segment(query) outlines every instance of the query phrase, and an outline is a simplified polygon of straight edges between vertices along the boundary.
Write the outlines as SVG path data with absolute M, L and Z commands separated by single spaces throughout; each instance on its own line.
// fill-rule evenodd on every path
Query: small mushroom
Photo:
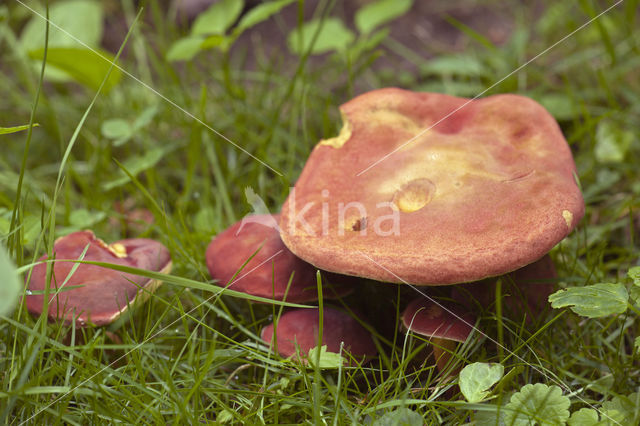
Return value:
M 340 310 L 325 306 L 323 310 L 323 322 L 322 345 L 326 345 L 328 352 L 340 353 L 341 343 L 344 342 L 344 349 L 357 359 L 367 359 L 377 356 L 377 350 L 370 334 L 355 318 Z M 310 349 L 318 346 L 319 320 L 319 309 L 297 309 L 286 312 L 282 315 L 276 325 L 275 332 L 277 350 L 282 357 L 289 357 L 296 354 L 298 349 L 301 355 L 307 355 Z M 274 323 L 262 328 L 261 337 L 267 344 L 271 344 L 274 337 Z
M 274 300 L 283 300 L 286 296 L 287 301 L 297 303 L 317 300 L 316 275 L 316 268 L 294 255 L 283 243 L 277 230 L 268 224 L 277 224 L 278 215 L 255 215 L 236 223 L 216 236 L 209 245 L 206 252 L 206 262 L 212 278 L 216 279 L 218 285 L 237 291 Z M 352 289 L 349 283 L 353 278 L 327 273 L 323 275 L 328 282 L 323 281 L 323 296 L 329 298 L 340 297 L 349 293 Z
M 91 324 L 98 326 L 110 324 L 127 311 L 128 307 L 143 303 L 162 282 L 159 281 L 94 265 L 82 264 L 62 260 L 78 260 L 102 262 L 167 273 L 171 270 L 171 261 L 169 251 L 161 243 L 148 239 L 127 239 L 108 244 L 97 238 L 92 231 L 78 231 L 57 239 L 54 244 L 53 251 L 55 258 L 49 289 L 48 318 L 52 320 L 62 320 L 67 324 L 74 321 L 80 326 Z M 38 264 L 33 268 L 26 298 L 26 304 L 28 311 L 35 315 L 41 315 L 44 305 L 44 292 L 47 285 L 46 264 Z M 46 255 L 39 259 L 40 261 L 48 259 Z M 81 256 L 86 247 L 85 257 Z
M 402 315 L 403 324 L 406 329 L 426 337 L 431 341 L 437 368 L 441 372 L 445 371 L 457 343 L 466 341 L 472 330 L 476 320 L 473 315 L 457 306 L 450 304 L 437 304 L 427 298 L 423 297 L 414 300 L 407 306 Z

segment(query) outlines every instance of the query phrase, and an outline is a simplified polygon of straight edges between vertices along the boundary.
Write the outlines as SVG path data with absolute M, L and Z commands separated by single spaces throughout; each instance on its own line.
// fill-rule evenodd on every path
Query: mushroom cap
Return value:
M 206 252 L 206 263 L 212 278 L 217 279 L 217 285 L 256 296 L 278 300 L 283 300 L 292 272 L 293 278 L 286 297 L 287 301 L 295 303 L 314 301 L 318 298 L 315 267 L 297 257 L 283 244 L 277 229 L 278 215 L 253 215 L 238 222 L 216 236 L 209 245 Z M 353 289 L 345 282 L 346 277 L 341 279 L 334 274 L 325 274 L 323 278 L 328 278 L 329 283 L 323 282 L 323 296 L 328 298 L 341 296 L 349 293 Z M 252 259 L 243 267 L 248 258 Z
M 48 316 L 50 320 L 62 319 L 67 324 L 75 320 L 77 325 L 85 326 L 91 323 L 101 327 L 114 321 L 132 305 L 143 302 L 160 285 L 159 281 L 94 265 L 54 261 L 49 293 Z M 59 238 L 54 243 L 53 252 L 57 260 L 68 259 L 79 260 L 87 244 L 88 248 L 83 260 L 110 263 L 154 271 L 168 272 L 171 267 L 171 259 L 168 249 L 160 243 L 149 239 L 127 239 L 108 244 L 99 239 L 90 231 L 78 231 Z M 46 290 L 46 264 L 38 264 L 33 269 L 28 287 L 31 292 Z M 27 294 L 26 299 L 27 310 L 35 315 L 41 315 L 43 307 L 44 294 Z M 78 266 L 75 272 L 69 277 L 74 266 Z M 40 261 L 48 259 L 46 255 L 41 257 Z M 58 287 L 62 288 L 56 295 Z
M 540 259 L 506 275 L 502 282 L 503 302 L 512 313 L 527 314 L 527 320 L 533 319 L 549 308 L 548 297 L 554 290 L 553 279 L 557 278 L 557 273 L 553 261 L 548 254 Z M 497 280 L 491 279 L 454 286 L 451 292 L 452 299 L 471 310 L 479 305 L 485 307 L 493 306 L 495 302 L 495 289 Z
M 539 259 L 570 232 L 584 214 L 584 202 L 575 178 L 575 167 L 569 147 L 553 117 L 539 104 L 526 97 L 507 94 L 473 100 L 432 93 L 418 93 L 392 88 L 364 93 L 340 107 L 345 126 L 337 137 L 321 141 L 312 152 L 295 186 L 282 209 L 280 224 L 282 240 L 296 255 L 321 269 L 383 281 L 424 285 L 442 285 L 473 281 L 510 272 Z
M 355 318 L 340 310 L 325 306 L 323 310 L 323 334 L 322 345 L 326 345 L 329 352 L 339 353 L 341 342 L 344 342 L 344 349 L 356 358 L 370 358 L 377 355 L 377 350 L 370 334 Z M 319 318 L 319 308 L 314 309 L 297 309 L 286 312 L 279 319 L 276 330 L 277 342 L 277 349 L 281 356 L 288 357 L 296 354 L 296 343 L 302 355 L 306 355 L 310 349 L 318 346 Z M 262 340 L 269 344 L 272 340 L 274 332 L 274 325 L 270 324 L 262 329 L 261 336 Z
M 432 338 L 442 339 L 460 342 L 464 342 L 471 332 L 476 321 L 474 315 L 459 306 L 447 303 L 435 303 L 430 299 L 425 297 L 421 297 L 412 301 L 405 309 L 402 315 L 403 324 L 405 328 L 415 333 Z

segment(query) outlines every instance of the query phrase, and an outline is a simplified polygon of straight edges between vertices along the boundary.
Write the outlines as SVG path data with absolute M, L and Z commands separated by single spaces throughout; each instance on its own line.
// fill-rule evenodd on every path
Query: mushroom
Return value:
M 78 260 L 103 262 L 165 273 L 171 270 L 171 261 L 169 251 L 161 243 L 148 239 L 127 239 L 108 244 L 95 236 L 93 232 L 87 230 L 72 233 L 57 239 L 54 244 L 53 251 L 55 259 L 49 287 L 49 298 L 47 315 L 50 320 L 62 320 L 67 324 L 74 322 L 81 327 L 90 324 L 101 326 L 110 324 L 126 312 L 129 307 L 142 303 L 158 288 L 162 281 L 155 280 L 94 265 L 70 262 L 60 260 Z M 35 315 L 41 315 L 44 307 L 44 292 L 47 286 L 47 266 L 43 263 L 35 265 L 28 286 L 26 304 L 28 311 Z M 49 259 L 46 254 L 39 259 L 41 261 Z
M 438 371 L 444 372 L 449 362 L 458 342 L 465 342 L 470 334 L 476 321 L 472 314 L 453 304 L 436 303 L 428 298 L 422 297 L 412 301 L 406 308 L 402 315 L 403 324 L 406 329 L 420 335 L 426 336 L 432 342 L 433 353 Z
M 299 353 L 306 356 L 311 348 L 318 347 L 319 317 L 319 309 L 295 309 L 284 313 L 277 322 L 274 334 L 274 323 L 262 328 L 261 339 L 270 345 L 276 336 L 276 346 L 279 354 L 284 357 L 289 357 Z M 326 345 L 329 352 L 339 353 L 344 341 L 344 349 L 357 359 L 365 360 L 377 356 L 377 350 L 370 334 L 355 318 L 340 310 L 324 306 L 323 315 L 322 345 Z
M 209 245 L 206 252 L 206 261 L 211 276 L 216 279 L 218 285 L 256 296 L 282 301 L 285 297 L 287 301 L 297 303 L 315 301 L 318 296 L 316 285 L 316 268 L 294 255 L 282 242 L 277 229 L 278 215 L 252 215 L 233 225 L 216 236 Z M 323 285 L 323 295 L 328 298 L 342 297 L 352 291 L 348 283 L 352 279 L 331 274 L 324 274 L 329 282 Z
M 445 285 L 476 281 L 516 270 L 541 258 L 573 229 L 584 213 L 584 202 L 575 177 L 576 170 L 569 147 L 554 119 L 541 105 L 526 97 L 506 94 L 471 100 L 433 93 L 416 93 L 393 88 L 367 92 L 340 107 L 345 125 L 337 137 L 321 141 L 314 149 L 282 209 L 280 223 L 282 240 L 291 251 L 304 260 L 324 270 L 383 281 L 421 285 Z
M 557 276 L 556 270 L 550 255 L 546 255 L 538 261 L 503 276 L 502 283 L 502 302 L 513 315 L 524 315 L 527 322 L 539 317 L 549 306 L 547 301 L 548 297 L 553 291 L 553 281 Z M 469 309 L 473 309 L 479 306 L 486 308 L 494 305 L 497 279 L 491 278 L 478 282 L 468 283 L 455 286 L 451 292 L 452 299 Z

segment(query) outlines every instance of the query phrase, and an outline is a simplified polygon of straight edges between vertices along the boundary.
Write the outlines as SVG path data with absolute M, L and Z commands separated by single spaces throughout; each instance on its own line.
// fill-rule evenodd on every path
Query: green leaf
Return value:
M 126 120 L 119 118 L 115 118 L 106 120 L 102 123 L 101 132 L 103 136 L 109 139 L 118 140 L 127 139 L 131 137 L 133 132 L 132 126 Z
M 48 48 L 68 47 L 73 48 L 96 48 L 100 46 L 103 32 L 104 13 L 100 1 L 88 0 L 73 0 L 56 2 L 50 6 L 49 15 L 50 21 L 57 26 L 50 25 Z M 44 49 L 45 33 L 44 8 L 34 7 L 41 16 L 33 15 L 21 33 L 20 44 L 22 50 L 26 55 L 30 52 Z M 66 72 L 56 67 L 50 66 L 45 71 L 45 78 L 50 81 L 66 82 L 73 78 Z M 40 64 L 34 61 L 32 65 L 36 72 L 40 73 Z
M 327 369 L 338 368 L 343 365 L 344 360 L 340 354 L 327 351 L 327 345 L 322 345 L 320 349 L 319 367 L 322 369 Z M 317 359 L 319 347 L 315 347 L 310 349 L 307 355 L 308 362 L 312 367 Z
M 65 235 L 76 231 L 90 228 L 97 223 L 103 220 L 106 216 L 106 212 L 94 212 L 84 209 L 75 209 L 70 213 L 69 220 L 70 226 L 61 228 L 59 231 L 60 234 Z
M 14 133 L 29 129 L 30 126 L 28 124 L 26 125 L 17 126 L 9 127 L 0 127 L 0 135 Z M 39 124 L 34 122 L 33 127 L 35 127 L 39 126 Z
M 424 423 L 422 416 L 406 407 L 403 407 L 387 413 L 375 420 L 372 424 L 372 426 L 422 426 Z
M 630 268 L 627 275 L 633 280 L 634 285 L 640 287 L 640 266 L 638 266 Z
M 131 156 L 123 163 L 123 167 L 127 170 L 134 176 L 156 165 L 170 149 L 159 147 L 150 150 L 141 156 Z M 102 185 L 103 190 L 107 191 L 125 184 L 129 182 L 130 180 L 129 176 L 122 172 L 120 177 L 107 182 Z
M 102 38 L 103 30 L 103 11 L 101 2 L 90 0 L 72 0 L 52 3 L 49 12 L 50 21 L 63 30 L 51 26 L 48 41 L 48 47 L 82 47 L 73 37 L 78 39 L 87 45 L 93 47 L 99 46 Z M 44 48 L 45 34 L 45 23 L 44 18 L 35 14 L 26 25 L 21 34 L 20 43 L 25 52 Z M 36 9 L 40 14 L 44 17 L 44 9 Z
M 376 28 L 397 18 L 408 12 L 412 8 L 413 0 L 377 0 L 379 1 L 370 2 L 366 4 L 357 11 L 355 15 L 355 26 L 361 34 L 368 34 Z
M 319 31 L 310 54 L 318 54 L 343 50 L 354 40 L 355 36 L 350 30 L 346 28 L 340 19 L 331 17 L 324 20 L 313 20 L 306 23 L 301 27 L 289 33 L 287 41 L 291 51 L 299 55 L 303 54 L 309 50 L 315 34 Z
M 0 315 L 6 315 L 10 314 L 18 302 L 23 286 L 20 280 L 13 262 L 2 244 L 0 247 Z
M 222 34 L 234 23 L 242 11 L 244 4 L 244 0 L 219 0 L 198 16 L 195 21 L 191 30 L 191 35 L 199 35 Z
M 192 59 L 202 50 L 201 45 L 205 38 L 201 36 L 189 36 L 191 37 L 182 38 L 173 43 L 168 50 L 166 54 L 166 59 L 169 61 L 187 61 Z
M 596 141 L 594 151 L 597 161 L 604 163 L 619 163 L 623 161 L 634 139 L 634 135 L 629 131 L 623 130 L 618 127 L 612 122 L 604 120 L 598 124 L 595 137 Z
M 503 415 L 504 415 L 504 407 L 500 407 L 495 405 L 483 404 L 483 406 L 488 407 L 496 407 L 492 410 L 479 410 L 474 413 L 475 426 L 505 426 Z
M 49 48 L 47 54 L 47 64 L 63 71 L 75 81 L 88 87 L 94 90 L 98 89 L 108 72 L 111 64 L 115 58 L 109 53 L 99 49 L 95 52 L 89 49 L 81 48 L 60 47 L 58 48 Z M 121 73 L 117 68 L 113 68 L 110 75 L 103 88 L 105 92 L 112 88 L 120 81 Z M 31 59 L 38 59 L 42 60 L 44 57 L 44 48 L 28 52 Z
M 251 9 L 243 16 L 233 32 L 236 37 L 246 30 L 266 20 L 273 15 L 277 13 L 286 6 L 294 2 L 296 0 L 278 0 L 274 1 L 271 1 L 257 5 Z
M 428 61 L 420 66 L 420 71 L 422 75 L 429 75 L 448 76 L 452 75 L 463 76 L 482 76 L 485 71 L 485 66 L 474 57 L 468 54 L 459 54 L 457 55 L 445 55 Z
M 477 362 L 468 365 L 463 368 L 459 375 L 459 385 L 462 393 L 469 403 L 476 403 L 482 401 L 489 395 L 488 389 L 496 383 L 502 378 L 504 372 L 504 368 L 501 364 L 495 363 L 485 363 Z
M 588 408 L 583 408 L 571 414 L 571 416 L 568 421 L 568 426 L 597 426 L 602 424 L 599 420 L 598 412 L 594 409 Z
M 158 108 L 155 104 L 146 108 L 135 120 L 132 126 L 134 130 L 138 130 L 142 128 L 151 123 L 153 119 L 158 112 Z
M 194 230 L 200 233 L 207 234 L 212 232 L 212 228 L 211 224 L 215 222 L 216 215 L 215 211 L 212 207 L 207 205 L 200 208 L 196 213 L 193 218 L 193 226 Z
M 640 403 L 640 393 L 633 393 L 627 396 L 616 396 L 611 401 L 607 401 L 602 404 L 601 410 L 603 419 L 605 419 L 615 424 L 628 425 L 637 425 L 640 420 L 640 412 L 636 412 L 636 408 Z
M 579 111 L 575 104 L 568 96 L 561 94 L 546 94 L 539 97 L 533 97 L 551 113 L 556 120 L 561 121 L 566 121 L 571 119 L 578 115 Z
M 640 336 L 639 336 L 635 338 L 634 342 L 634 346 L 636 350 L 636 352 L 640 353 Z
M 601 283 L 582 287 L 574 287 L 560 290 L 549 296 L 548 300 L 553 308 L 558 308 L 569 307 L 574 312 L 579 315 L 591 318 L 595 318 L 622 313 L 627 309 L 627 304 L 629 297 L 628 293 L 624 285 L 619 283 Z
M 231 45 L 235 38 L 222 35 L 210 35 L 203 40 L 201 47 L 202 50 L 207 49 L 217 48 L 224 52 L 229 49 Z
M 505 405 L 503 414 L 505 424 L 516 426 L 527 426 L 535 424 L 544 425 L 548 424 L 551 425 L 565 424 L 569 417 L 569 410 L 570 402 L 569 398 L 563 395 L 561 389 L 556 385 L 549 386 L 539 383 L 535 384 L 528 384 L 522 387 L 520 391 L 515 393 L 511 398 L 509 403 Z

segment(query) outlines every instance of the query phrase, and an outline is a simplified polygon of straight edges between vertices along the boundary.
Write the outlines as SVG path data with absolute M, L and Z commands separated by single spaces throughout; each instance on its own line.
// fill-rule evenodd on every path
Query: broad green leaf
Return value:
M 132 126 L 134 130 L 138 130 L 142 128 L 151 123 L 153 119 L 158 112 L 158 108 L 155 104 L 151 106 L 146 108 L 135 120 Z
M 447 76 L 451 75 L 466 76 L 481 76 L 485 72 L 485 66 L 474 57 L 468 54 L 459 54 L 457 55 L 444 55 L 428 61 L 420 66 L 420 72 L 424 75 L 430 75 Z
M 422 416 L 406 407 L 403 407 L 387 413 L 375 420 L 372 424 L 372 426 L 422 426 L 424 423 Z
M 633 280 L 634 285 L 640 287 L 640 266 L 638 266 L 630 268 L 627 275 Z
M 115 140 L 126 139 L 132 136 L 133 131 L 132 127 L 127 120 L 119 118 L 115 118 L 106 120 L 102 123 L 101 130 L 102 135 L 107 138 Z
M 465 366 L 460 373 L 459 378 L 459 385 L 462 393 L 469 403 L 476 403 L 485 399 L 491 393 L 487 390 L 502 378 L 504 372 L 504 368 L 501 364 L 493 363 L 485 363 L 477 362 Z
M 485 87 L 477 82 L 471 81 L 463 81 L 443 79 L 438 81 L 432 81 L 418 85 L 416 90 L 421 91 L 436 92 L 465 97 L 473 97 L 482 92 Z
M 357 11 L 355 15 L 355 26 L 361 34 L 368 34 L 376 28 L 397 18 L 408 12 L 412 8 L 413 0 L 377 0 L 366 4 Z
M 205 205 L 195 214 L 193 220 L 193 224 L 194 230 L 200 233 L 210 233 L 212 230 L 212 223 L 215 223 L 215 210 L 210 205 Z
M 314 38 L 315 34 L 319 31 L 310 54 L 320 54 L 332 51 L 338 51 L 346 49 L 349 44 L 354 40 L 355 36 L 348 28 L 346 28 L 341 20 L 337 18 L 328 18 L 323 21 L 319 20 L 313 20 L 306 23 L 300 28 L 297 28 L 289 34 L 287 40 L 290 50 L 296 54 L 301 55 L 308 51 Z
M 365 52 L 371 51 L 374 49 L 387 38 L 390 32 L 389 28 L 383 28 L 370 34 L 366 37 L 361 37 L 357 38 L 353 45 L 349 48 L 349 52 L 352 56 L 352 58 L 357 58 Z
M 640 286 L 636 285 L 633 285 L 629 290 L 629 296 L 631 301 L 637 305 L 640 305 Z
M 131 156 L 123 163 L 123 167 L 134 176 L 156 165 L 164 156 L 169 150 L 166 148 L 158 147 L 150 150 L 140 156 Z M 103 190 L 107 191 L 130 182 L 129 176 L 122 172 L 120 177 L 107 182 L 102 185 Z
M 338 368 L 343 365 L 344 360 L 340 354 L 327 351 L 327 346 L 323 344 L 320 348 L 316 347 L 309 350 L 307 357 L 310 365 L 314 365 L 317 359 L 318 355 L 318 350 L 320 350 L 319 368 L 323 369 L 327 369 Z
M 598 412 L 594 409 L 588 408 L 583 408 L 573 413 L 572 413 L 568 421 L 568 426 L 595 426 L 604 425 L 599 420 Z
M 574 312 L 579 315 L 591 318 L 596 318 L 624 312 L 627 308 L 627 304 L 629 297 L 628 293 L 624 285 L 619 283 L 601 283 L 582 287 L 573 287 L 561 290 L 549 296 L 548 300 L 553 308 L 558 308 L 569 307 Z
M 181 38 L 172 44 L 167 52 L 166 57 L 167 61 L 187 61 L 193 59 L 202 49 L 201 47 L 204 37 L 200 36 L 189 36 L 191 37 Z
M 101 42 L 103 31 L 103 10 L 100 2 L 92 0 L 71 0 L 56 2 L 51 5 L 49 11 L 49 18 L 52 23 L 50 27 L 48 42 L 49 47 L 83 47 L 74 38 L 78 39 L 88 46 L 97 47 Z M 44 48 L 45 32 L 44 9 L 35 8 L 42 16 L 35 15 L 29 20 L 21 34 L 20 43 L 25 52 Z
M 22 245 L 29 245 L 38 238 L 41 231 L 41 221 L 39 216 L 37 217 L 33 215 L 26 215 L 22 220 L 21 226 L 22 238 Z M 10 224 L 10 220 L 6 217 L 0 217 L 0 233 L 5 234 L 9 232 Z
M 58 48 L 49 48 L 47 54 L 47 63 L 63 71 L 70 76 L 73 80 L 94 90 L 98 89 L 109 71 L 111 64 L 115 58 L 110 53 L 98 49 L 97 53 L 91 50 L 83 48 L 79 48 L 60 47 Z M 105 92 L 114 86 L 120 81 L 121 73 L 119 69 L 113 68 L 110 75 L 103 88 Z M 38 59 L 42 60 L 44 56 L 44 49 L 29 51 L 29 56 L 34 59 Z
M 636 412 L 636 407 L 640 405 L 640 393 L 633 393 L 627 396 L 616 396 L 611 401 L 607 401 L 602 404 L 601 410 L 603 420 L 608 420 L 614 424 L 627 425 L 637 425 L 640 420 L 640 412 Z
M 640 336 L 639 336 L 635 338 L 634 342 L 634 346 L 636 350 L 636 352 L 640 353 Z
M 20 280 L 13 262 L 2 244 L 0 246 L 0 315 L 6 315 L 10 314 L 18 302 L 23 286 Z
M 237 36 L 244 31 L 266 20 L 273 15 L 277 13 L 286 6 L 294 2 L 296 0 L 278 0 L 274 1 L 271 1 L 259 4 L 251 9 L 243 16 L 238 24 L 235 28 L 233 34 Z
M 14 133 L 29 129 L 30 125 L 20 125 L 22 126 L 4 127 L 0 127 L 0 135 Z M 37 127 L 39 124 L 34 122 L 33 127 Z
M 100 1 L 90 0 L 69 0 L 71 1 L 52 2 L 49 12 L 49 17 L 51 22 L 48 41 L 48 48 L 59 48 L 63 47 L 76 48 L 96 48 L 100 46 L 103 32 L 103 9 Z M 21 33 L 20 45 L 25 55 L 43 49 L 45 40 L 45 8 L 34 7 L 39 15 L 33 15 Z M 45 71 L 45 78 L 51 81 L 66 82 L 73 78 L 66 72 L 54 66 L 49 66 Z M 38 74 L 40 71 L 40 64 L 34 61 L 33 66 Z
M 533 97 L 539 102 L 551 113 L 556 120 L 563 121 L 570 120 L 579 114 L 579 111 L 575 104 L 567 95 L 559 94 L 548 94 L 538 97 Z
M 69 220 L 70 226 L 61 228 L 59 231 L 60 234 L 65 235 L 76 231 L 90 228 L 97 223 L 103 220 L 106 216 L 106 212 L 94 212 L 84 209 L 75 209 L 70 213 Z
M 598 124 L 595 137 L 596 141 L 594 151 L 595 156 L 598 161 L 604 163 L 619 163 L 623 161 L 633 141 L 634 137 L 633 133 L 621 129 L 612 122 L 604 120 Z
M 544 384 L 538 383 L 536 384 L 528 384 L 522 387 L 520 391 L 515 393 L 511 398 L 509 403 L 504 406 L 504 411 L 503 415 L 505 424 L 516 426 L 527 426 L 535 424 L 544 425 L 564 425 L 569 418 L 569 410 L 570 402 L 569 398 L 563 395 L 561 390 L 557 385 L 548 386 Z
M 482 404 L 486 406 L 495 407 L 495 410 L 479 410 L 474 413 L 475 426 L 505 426 L 504 419 L 504 407 L 500 407 L 493 405 Z
M 222 34 L 234 23 L 242 11 L 244 4 L 244 0 L 219 0 L 198 16 L 194 22 L 191 32 L 192 35 L 199 35 Z
M 225 51 L 229 49 L 234 39 L 233 37 L 222 35 L 210 35 L 203 40 L 201 47 L 201 49 L 208 49 L 217 48 L 221 50 L 221 51 Z

